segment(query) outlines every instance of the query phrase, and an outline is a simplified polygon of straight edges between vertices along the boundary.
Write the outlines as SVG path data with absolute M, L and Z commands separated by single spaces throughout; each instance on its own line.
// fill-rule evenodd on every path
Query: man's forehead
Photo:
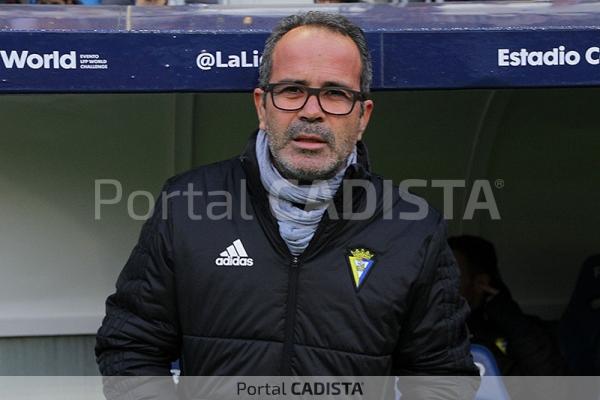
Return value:
M 354 44 L 358 53 L 358 49 L 350 37 L 346 35 L 328 28 L 326 27 L 310 25 L 304 25 L 292 29 L 283 35 L 275 46 L 274 51 L 283 44 L 291 42 L 295 44 L 302 44 L 306 45 L 316 38 L 320 38 L 335 41 L 348 41 Z
M 283 37 L 301 34 L 304 35 L 334 35 L 347 36 L 339 32 L 334 30 L 330 28 L 325 26 L 311 25 L 303 25 L 291 29 L 282 36 Z
M 333 74 L 324 79 L 320 80 L 319 86 L 353 86 L 356 80 L 360 81 L 361 63 L 360 53 L 356 44 L 351 38 L 341 33 L 320 26 L 303 26 L 292 29 L 283 36 L 274 47 L 272 72 L 277 71 L 277 81 L 292 81 L 300 83 L 309 84 L 301 75 L 308 75 L 317 70 Z

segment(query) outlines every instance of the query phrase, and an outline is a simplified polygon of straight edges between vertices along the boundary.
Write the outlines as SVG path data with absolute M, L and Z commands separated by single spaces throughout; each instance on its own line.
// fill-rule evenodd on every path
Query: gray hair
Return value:
M 280 21 L 266 41 L 259 70 L 259 86 L 263 88 L 268 84 L 271 76 L 273 60 L 273 55 L 274 49 L 278 41 L 288 32 L 295 28 L 302 26 L 311 26 L 324 28 L 348 37 L 357 45 L 360 54 L 361 64 L 360 89 L 361 93 L 369 93 L 372 80 L 372 70 L 371 59 L 364 32 L 356 25 L 343 16 L 338 14 L 334 14 L 315 11 L 311 11 L 306 13 L 293 15 L 286 17 Z

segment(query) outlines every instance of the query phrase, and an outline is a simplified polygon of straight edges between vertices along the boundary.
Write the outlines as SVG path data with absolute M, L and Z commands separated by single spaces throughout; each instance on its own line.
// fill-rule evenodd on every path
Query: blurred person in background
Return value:
M 502 375 L 552 376 L 557 375 L 565 375 L 567 371 L 557 343 L 548 323 L 537 317 L 523 313 L 519 305 L 513 298 L 508 288 L 501 278 L 495 249 L 492 243 L 480 237 L 467 235 L 448 238 L 448 243 L 453 251 L 461 271 L 461 293 L 471 307 L 471 314 L 467 320 L 467 325 L 471 333 L 471 343 L 485 345 L 495 356 Z

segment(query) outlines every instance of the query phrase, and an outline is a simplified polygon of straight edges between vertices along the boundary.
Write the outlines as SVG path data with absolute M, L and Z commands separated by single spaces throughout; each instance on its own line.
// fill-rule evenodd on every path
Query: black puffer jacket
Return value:
M 467 307 L 458 294 L 459 280 L 457 267 L 446 243 L 445 221 L 434 209 L 428 209 L 425 219 L 413 220 L 400 219 L 400 212 L 414 213 L 417 207 L 399 197 L 397 187 L 384 191 L 383 179 L 370 173 L 365 147 L 359 142 L 359 162 L 348 168 L 345 179 L 365 179 L 373 184 L 374 194 L 358 188 L 352 196 L 343 196 L 340 189 L 333 202 L 340 219 L 327 212 L 310 245 L 299 258 L 292 257 L 280 236 L 258 174 L 254 137 L 241 157 L 199 168 L 170 179 L 163 190 L 169 194 L 167 201 L 158 201 L 152 218 L 145 223 L 140 238 L 118 280 L 116 293 L 107 298 L 107 314 L 97 335 L 96 356 L 103 375 L 168 375 L 170 361 L 180 359 L 183 372 L 188 375 L 408 375 L 416 374 L 465 375 L 478 374 L 470 354 L 465 321 Z M 351 270 L 351 252 L 360 249 L 370 252 L 358 254 L 370 268 L 357 289 Z M 209 201 L 227 201 L 222 191 L 231 193 L 231 215 L 219 220 L 208 218 L 207 213 L 223 214 L 226 207 L 209 207 Z M 375 205 L 373 215 L 363 220 L 343 219 L 342 208 L 364 211 L 367 203 Z M 191 189 L 203 192 L 193 197 L 193 213 L 202 217 L 189 217 L 189 196 L 182 195 Z

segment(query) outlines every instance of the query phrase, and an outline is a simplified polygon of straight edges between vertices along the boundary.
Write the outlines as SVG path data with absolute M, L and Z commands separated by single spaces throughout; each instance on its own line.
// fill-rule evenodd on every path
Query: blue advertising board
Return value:
M 248 91 L 256 85 L 260 58 L 265 39 L 274 25 L 283 16 L 312 9 L 342 13 L 360 25 L 367 34 L 374 66 L 373 90 L 591 86 L 600 86 L 600 1 L 563 5 L 536 3 L 466 3 L 420 4 L 404 6 L 355 4 L 303 7 L 229 7 L 205 5 L 155 8 L 139 7 L 118 7 L 4 6 L 0 11 L 0 92 L 11 93 L 46 92 L 129 92 Z

